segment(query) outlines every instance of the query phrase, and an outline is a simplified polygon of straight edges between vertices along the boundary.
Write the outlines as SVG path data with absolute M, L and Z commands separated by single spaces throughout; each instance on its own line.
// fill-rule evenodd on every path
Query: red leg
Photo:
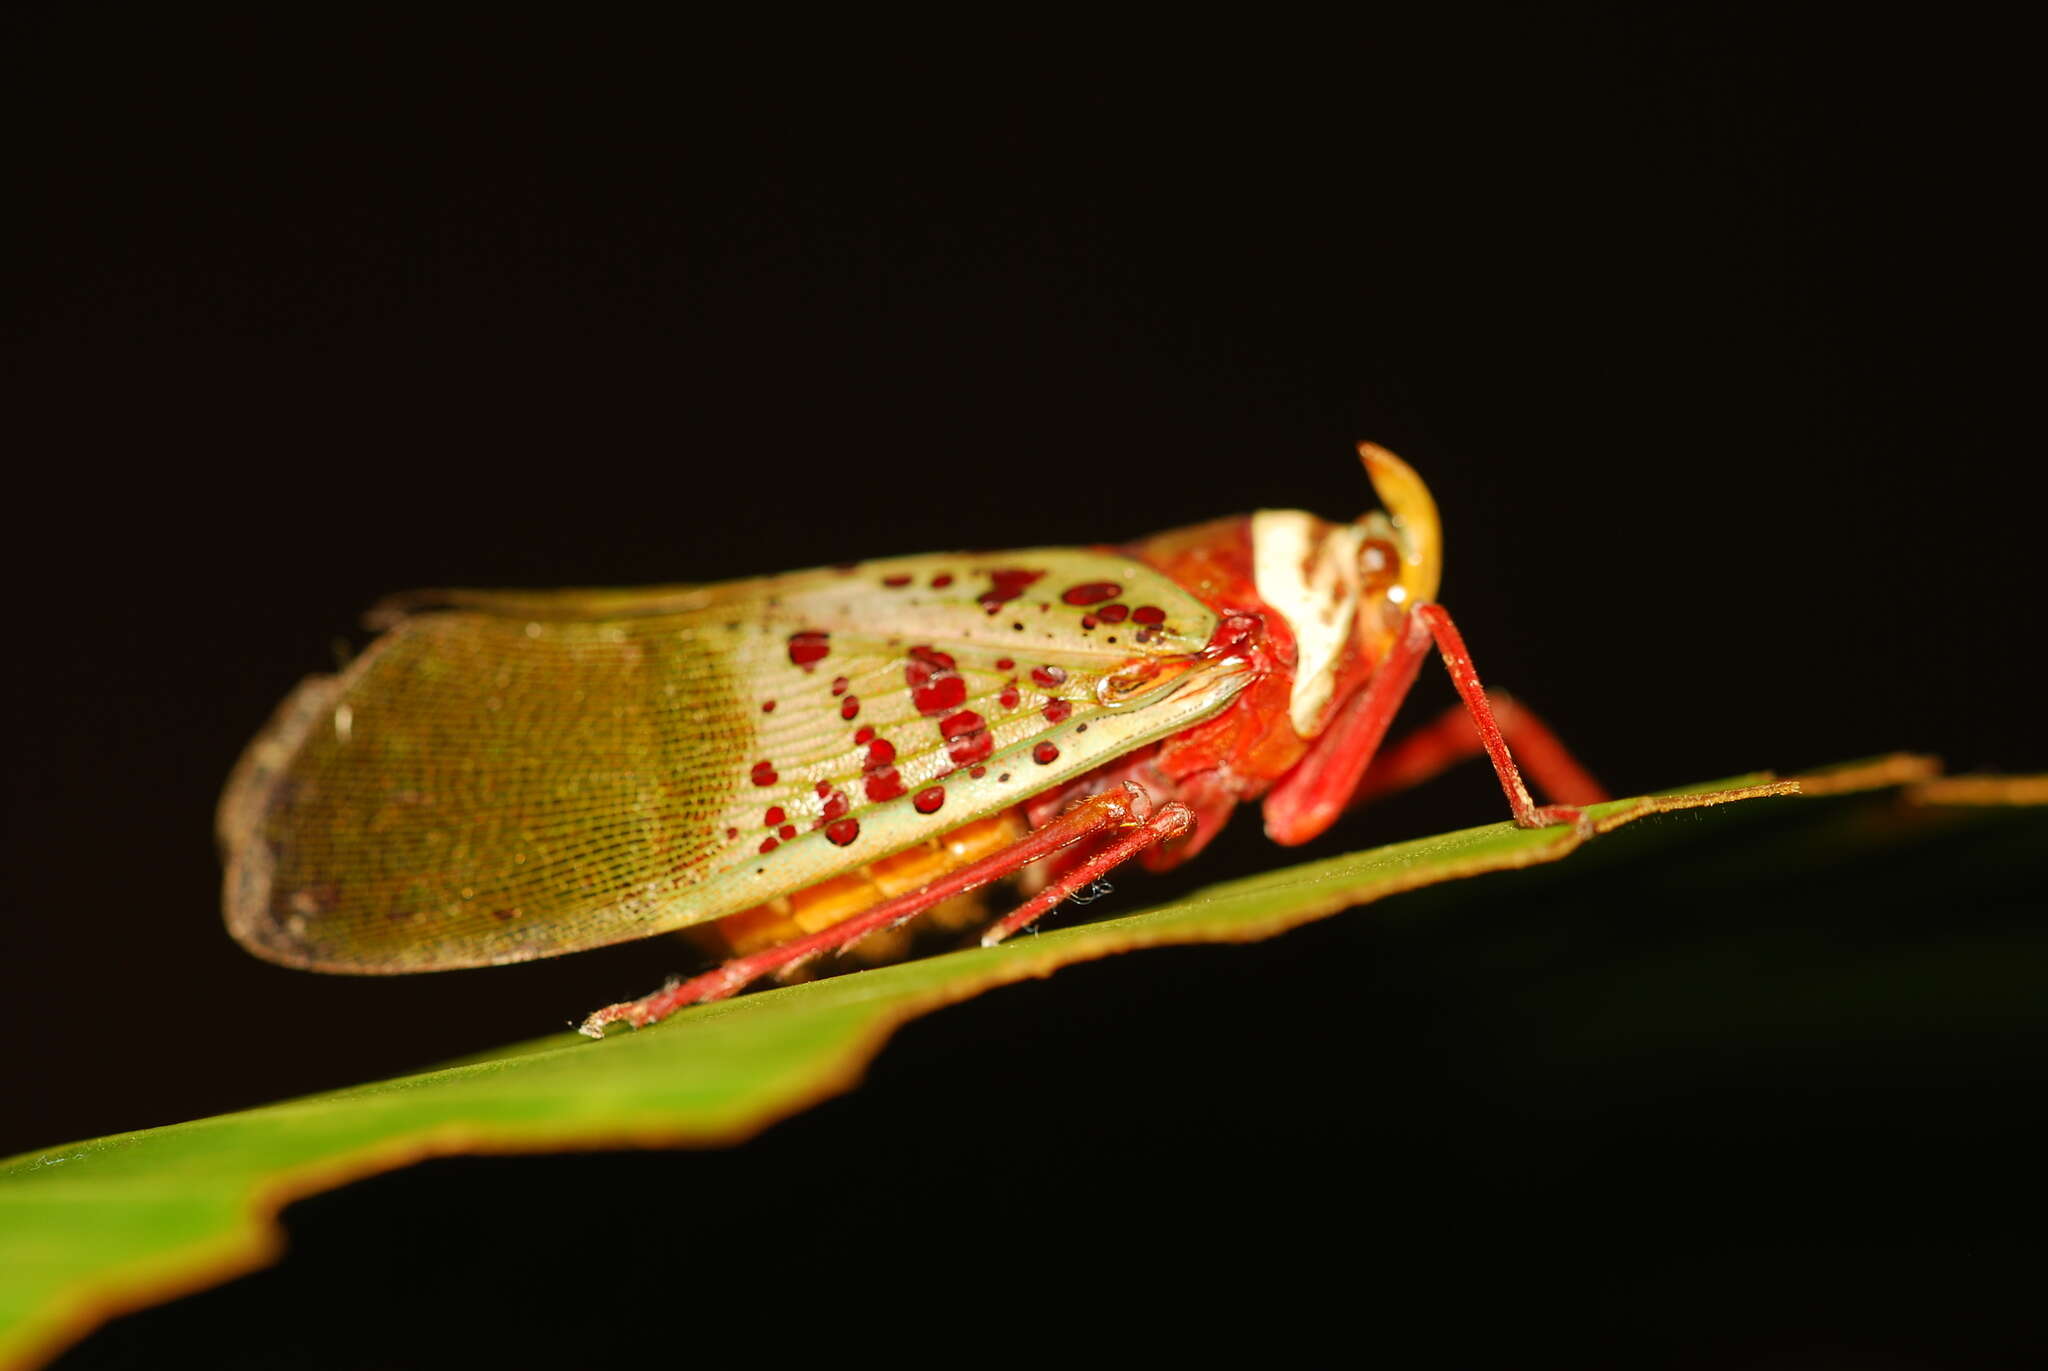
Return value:
M 579 1028 L 586 1036 L 601 1038 L 607 1025 L 622 1021 L 645 1027 L 688 1005 L 728 997 L 759 977 L 817 955 L 846 947 L 869 933 L 904 922 L 941 901 L 1011 874 L 1027 863 L 1097 834 L 1125 828 L 1150 833 L 1162 815 L 1182 807 L 1170 805 L 1147 817 L 1151 804 L 1141 787 L 1127 783 L 1088 797 L 1010 846 L 915 890 L 882 902 L 818 932 L 733 959 L 707 974 L 673 984 L 640 999 L 613 1005 L 592 1013 Z M 1090 860 L 1026 904 L 1033 919 L 1108 868 L 1099 858 Z M 1110 843 L 1102 855 L 1121 850 L 1127 855 L 1159 837 L 1131 847 L 1124 841 Z M 997 927 L 1011 924 L 1014 914 Z
M 1460 634 L 1442 606 L 1425 602 L 1412 609 L 1403 632 L 1362 691 L 1353 696 L 1319 738 L 1313 750 L 1267 796 L 1264 807 L 1268 835 L 1283 845 L 1296 845 L 1321 834 L 1349 806 L 1396 712 L 1411 687 L 1433 637 L 1486 753 L 1492 763 L 1518 826 L 1531 828 L 1581 820 L 1580 810 L 1573 805 L 1536 806 L 1515 764 Z
M 1158 842 L 1137 854 L 1140 864 L 1150 872 L 1170 871 L 1196 856 L 1225 829 L 1240 801 L 1233 779 L 1218 771 L 1200 772 L 1177 781 L 1165 776 L 1149 755 L 1107 770 L 1083 783 L 1107 787 L 1134 781 L 1150 797 L 1161 802 L 1176 801 L 1185 806 L 1192 816 L 1192 824 L 1173 840 Z M 1077 844 L 1036 865 L 1021 889 L 1031 895 L 1089 859 L 1097 847 L 1113 840 L 1114 835 L 1098 836 L 1093 843 Z M 1071 796 L 1059 796 L 1057 803 L 1042 811 L 1034 801 L 1031 812 L 1036 817 L 1058 813 L 1060 806 L 1071 803 Z
M 1138 827 L 1120 833 L 1079 865 L 1070 870 L 1010 914 L 993 924 L 982 937 L 983 946 L 993 946 L 1031 923 L 1115 867 L 1162 842 L 1189 832 L 1196 824 L 1191 810 L 1177 802 L 1168 802 L 1142 821 Z
M 1452 680 L 1469 713 L 1514 814 L 1516 825 L 1533 829 L 1559 823 L 1579 823 L 1582 817 L 1579 807 L 1567 803 L 1536 808 L 1514 762 L 1459 631 L 1442 605 L 1426 602 L 1415 607 L 1412 617 L 1424 622 L 1435 639 Z
M 1449 708 L 1439 718 L 1375 755 L 1349 803 L 1354 807 L 1393 792 L 1419 785 L 1452 766 L 1485 751 L 1470 716 L 1462 702 Z M 1583 767 L 1541 719 L 1509 695 L 1494 690 L 1488 693 L 1500 731 L 1532 782 L 1550 801 L 1575 805 L 1597 804 L 1610 798 L 1605 790 Z

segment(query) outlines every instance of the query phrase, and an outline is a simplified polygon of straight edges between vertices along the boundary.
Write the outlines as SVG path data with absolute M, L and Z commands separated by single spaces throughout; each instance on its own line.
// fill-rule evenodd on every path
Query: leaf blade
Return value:
M 1568 828 L 1527 831 L 1497 824 L 1314 862 L 1209 888 L 1171 906 L 1028 939 L 765 992 L 692 1010 L 651 1031 L 617 1036 L 599 1048 L 567 1033 L 421 1073 L 207 1119 L 71 1144 L 0 1163 L 0 1365 L 30 1363 L 114 1315 L 264 1266 L 280 1249 L 274 1215 L 292 1200 L 432 1156 L 606 1147 L 711 1146 L 733 1143 L 854 1084 L 894 1030 L 913 1018 L 987 990 L 1137 947 L 1255 940 L 1406 889 L 1561 859 L 1589 840 Z M 1595 807 L 1590 828 L 1601 833 L 1655 814 L 1797 791 L 1798 783 L 1749 778 Z M 1877 773 L 1873 786 L 1916 778 Z

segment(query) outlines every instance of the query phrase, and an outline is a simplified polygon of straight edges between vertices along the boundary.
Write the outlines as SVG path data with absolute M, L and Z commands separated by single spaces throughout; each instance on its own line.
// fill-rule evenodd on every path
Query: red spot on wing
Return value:
M 1020 693 L 1015 681 L 1007 682 L 998 697 L 1000 705 L 1006 709 L 1015 709 L 1020 702 Z
M 875 732 L 872 727 L 864 726 L 854 734 L 854 741 L 856 745 L 864 745 L 875 739 Z
M 1064 721 L 1071 713 L 1071 703 L 1061 699 L 1055 699 L 1048 702 L 1043 709 L 1044 717 L 1050 722 L 1056 724 Z
M 820 815 L 827 823 L 845 816 L 851 806 L 849 799 L 843 791 L 833 791 L 827 798 Z
M 1063 684 L 1067 678 L 1065 670 L 1057 666 L 1046 665 L 1034 668 L 1031 673 L 1032 680 L 1043 687 L 1050 688 Z
M 885 586 L 893 589 L 908 586 L 913 578 L 907 574 L 897 574 L 884 577 L 882 583 Z
M 776 707 L 777 702 L 772 698 L 763 702 L 760 708 L 763 713 L 772 713 Z
M 773 806 L 768 809 L 764 816 L 764 824 L 769 827 L 773 827 L 783 824 L 786 820 L 786 813 L 782 806 Z
M 993 740 L 981 715 L 973 711 L 961 711 L 940 721 L 941 736 L 947 741 L 948 754 L 957 766 L 965 766 L 985 759 L 993 752 Z
M 758 850 L 763 854 L 771 852 L 779 846 L 779 840 L 772 835 L 763 839 Z
M 966 700 L 966 686 L 964 680 L 956 675 L 947 675 L 913 691 L 913 703 L 920 713 L 928 716 L 942 714 L 961 705 Z
M 899 797 L 905 790 L 899 774 L 893 764 L 896 750 L 887 739 L 874 739 L 863 764 L 864 776 L 864 793 L 869 802 L 878 803 Z
M 1110 604 L 1104 606 L 1096 612 L 1098 618 L 1102 621 L 1108 623 L 1120 623 L 1126 620 L 1130 614 L 1130 607 L 1120 604 Z
M 857 717 L 860 709 L 860 703 L 858 697 L 848 696 L 841 705 L 840 712 L 842 719 L 850 721 Z
M 1098 621 L 1096 617 L 1092 615 L 1084 615 L 1081 621 L 1081 625 L 1084 630 L 1091 630 L 1098 626 Z
M 989 614 L 998 613 L 1002 605 L 1021 596 L 1028 587 L 1043 577 L 1044 572 L 1021 569 L 1001 569 L 988 571 L 992 585 L 978 597 L 979 602 Z
M 797 834 L 797 830 L 794 825 L 784 824 L 778 830 L 778 836 L 785 840 L 794 838 Z
M 1162 624 L 1166 617 L 1163 609 L 1155 606 L 1143 606 L 1134 610 L 1131 615 L 1132 621 L 1143 625 L 1152 626 Z
M 1109 582 L 1094 582 L 1073 586 L 1063 592 L 1061 598 L 1065 604 L 1075 606 L 1090 606 L 1114 599 L 1122 593 L 1121 585 Z
M 986 768 L 978 765 L 971 768 L 969 773 L 972 778 L 978 779 L 982 777 L 986 774 Z
M 966 699 L 966 682 L 957 674 L 954 657 L 926 646 L 911 647 L 905 670 L 906 681 L 911 690 L 914 707 L 925 716 L 941 715 L 957 709 Z
M 1006 671 L 1013 669 L 1015 664 L 1013 659 L 1005 657 L 997 660 L 994 667 L 998 670 Z
M 850 685 L 849 679 L 843 676 L 833 678 L 830 689 L 832 695 L 837 696 L 844 694 Z
M 831 785 L 827 782 L 822 780 L 815 783 L 815 792 L 820 798 L 828 797 L 832 791 Z
M 930 585 L 932 589 L 944 589 L 954 583 L 954 577 L 949 573 L 942 573 L 932 578 Z
M 951 655 L 934 649 L 927 645 L 917 645 L 910 648 L 906 672 L 913 686 L 920 684 L 937 674 L 954 670 L 957 662 Z
M 816 663 L 824 659 L 829 653 L 829 632 L 805 630 L 791 635 L 788 642 L 788 655 L 791 662 L 808 672 L 814 670 Z
M 826 837 L 836 845 L 844 847 L 855 841 L 859 833 L 859 823 L 857 819 L 844 818 L 828 824 L 825 829 Z
M 1059 757 L 1059 749 L 1050 742 L 1040 742 L 1034 747 L 1032 755 L 1035 762 L 1042 765 L 1050 764 Z
M 926 788 L 917 793 L 912 802 L 915 809 L 922 814 L 930 814 L 936 812 L 944 803 L 945 796 L 944 787 L 935 785 Z
M 772 762 L 764 760 L 756 764 L 752 769 L 750 777 L 752 784 L 758 787 L 765 787 L 775 785 L 779 779 Z

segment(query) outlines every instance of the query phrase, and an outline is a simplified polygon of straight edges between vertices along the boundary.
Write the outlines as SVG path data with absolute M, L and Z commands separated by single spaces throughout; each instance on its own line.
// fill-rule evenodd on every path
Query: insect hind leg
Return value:
M 1114 834 L 1113 839 L 992 928 L 984 943 L 996 941 L 1044 914 L 1077 889 L 1085 889 L 1109 869 L 1155 843 L 1188 830 L 1194 821 L 1184 806 L 1172 803 L 1154 810 L 1143 788 L 1127 781 L 1085 799 L 1007 847 L 913 890 L 889 899 L 816 932 L 729 960 L 714 970 L 691 979 L 671 982 L 649 996 L 608 1006 L 589 1015 L 578 1030 L 587 1036 L 600 1039 L 611 1024 L 621 1022 L 646 1028 L 685 1006 L 728 997 L 761 977 L 822 954 L 843 949 L 871 933 L 909 920 L 944 900 L 1007 876 L 1030 862 L 1097 835 Z

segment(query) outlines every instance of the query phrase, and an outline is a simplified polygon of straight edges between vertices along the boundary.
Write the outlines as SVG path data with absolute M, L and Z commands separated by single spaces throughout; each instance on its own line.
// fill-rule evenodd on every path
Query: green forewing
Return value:
M 446 592 L 394 601 L 389 630 L 340 675 L 305 681 L 244 755 L 221 806 L 228 925 L 251 949 L 288 964 L 340 971 L 399 972 L 518 961 L 617 942 L 711 920 L 831 877 L 1024 799 L 1215 712 L 1244 684 L 1241 666 L 1204 656 L 1216 615 L 1164 576 L 1111 551 L 1040 549 L 904 558 L 718 585 L 626 591 Z

